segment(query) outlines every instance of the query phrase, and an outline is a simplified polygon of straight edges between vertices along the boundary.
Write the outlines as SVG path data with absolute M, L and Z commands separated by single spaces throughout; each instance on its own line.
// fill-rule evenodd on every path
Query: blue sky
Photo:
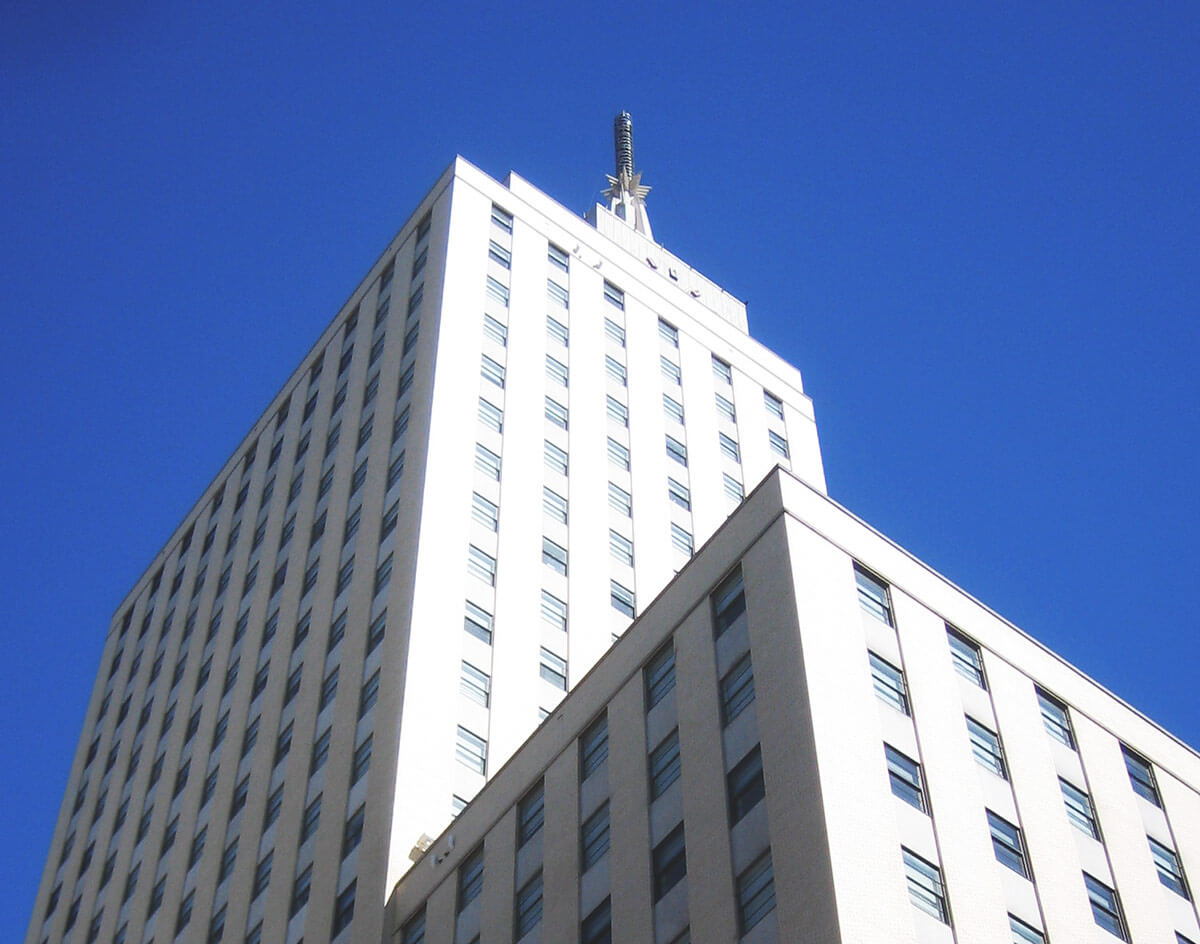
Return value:
M 1 416 L 0 631 L 3 635 L 0 938 L 18 940 L 26 925 L 112 610 L 438 174 L 458 152 L 497 177 L 512 169 L 580 213 L 597 199 L 611 164 L 611 116 L 630 109 L 656 237 L 749 304 L 751 334 L 800 367 L 817 412 L 831 495 L 1186 740 L 1200 744 L 1194 682 L 1200 670 L 1192 580 L 1197 574 L 1200 326 L 1200 6 L 1180 0 L 1150 4 L 1091 3 L 739 5 L 443 5 L 355 4 L 351 13 L 294 4 L 0 4 L 0 314 Z

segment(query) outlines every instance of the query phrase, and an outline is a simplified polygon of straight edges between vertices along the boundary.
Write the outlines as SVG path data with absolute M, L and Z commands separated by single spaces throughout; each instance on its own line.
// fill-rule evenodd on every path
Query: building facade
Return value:
M 748 942 L 970 944 L 1190 944 L 1200 937 L 1188 875 L 1200 874 L 1200 756 L 807 483 L 779 469 L 766 479 L 401 880 L 387 905 L 389 944 L 539 944 L 543 942 L 693 944 Z
M 383 902 L 413 861 L 586 673 L 769 470 L 779 463 L 819 492 L 825 487 L 813 412 L 797 371 L 748 337 L 744 305 L 651 241 L 634 179 L 614 181 L 632 220 L 598 205 L 586 222 L 514 175 L 501 184 L 459 159 L 446 170 L 121 604 L 112 622 L 26 939 L 29 944 L 87 941 L 375 942 L 385 933 Z

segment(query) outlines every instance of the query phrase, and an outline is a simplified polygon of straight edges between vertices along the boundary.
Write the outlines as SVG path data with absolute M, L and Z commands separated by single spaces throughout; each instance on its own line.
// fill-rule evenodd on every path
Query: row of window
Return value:
M 243 482 L 234 505 L 235 516 L 226 545 L 227 561 L 235 545 L 240 525 L 240 512 L 249 489 L 247 474 L 252 466 L 256 450 L 252 446 L 243 457 Z M 390 267 L 381 279 L 380 299 L 377 306 L 375 342 L 372 346 L 372 363 L 382 349 L 382 339 L 388 299 L 386 290 L 392 280 Z M 235 631 L 234 652 L 225 676 L 223 695 L 228 694 L 237 678 L 239 660 L 236 654 L 237 644 L 244 633 L 247 613 L 243 612 Z M 247 726 L 243 738 L 240 757 L 245 758 L 253 748 L 257 738 L 259 720 L 257 716 Z M 229 710 L 221 715 L 216 723 L 210 748 L 210 754 L 221 745 L 229 722 Z M 263 507 L 260 523 L 255 533 L 255 550 L 265 532 L 265 507 L 271 496 L 273 477 L 264 488 L 264 493 L 260 501 Z M 352 315 L 346 327 L 346 338 L 343 345 L 343 357 L 339 378 L 349 360 L 347 356 L 353 349 L 352 334 L 358 318 Z M 244 804 L 249 780 L 244 778 L 236 786 L 231 806 L 231 816 L 236 815 Z M 337 667 L 326 678 L 321 695 L 321 708 L 328 703 L 336 691 Z M 207 804 L 215 789 L 219 768 L 214 768 L 206 778 L 202 798 L 202 808 Z M 251 565 L 243 582 L 241 595 L 244 600 L 255 585 L 258 566 L 257 561 Z M 269 664 L 260 658 L 263 663 L 255 678 L 253 697 L 257 697 L 265 687 Z M 181 561 L 173 584 L 172 593 L 179 588 L 182 579 L 185 551 L 190 544 L 191 530 L 181 545 Z M 270 596 L 275 596 L 281 588 L 286 574 L 287 564 L 286 559 L 273 576 Z M 363 405 L 365 410 L 371 402 L 378 387 L 378 376 L 376 373 L 364 389 Z M 293 477 L 288 496 L 289 507 L 299 494 L 303 473 L 303 469 Z M 207 680 L 211 664 L 211 655 L 203 665 L 197 679 L 195 699 Z M 372 417 L 369 415 L 360 428 L 357 448 L 361 449 L 369 437 Z M 190 767 L 190 761 L 186 761 L 176 778 L 175 795 L 179 793 L 187 781 L 187 771 Z M 321 373 L 325 358 L 319 358 L 310 370 L 309 377 L 310 388 L 314 386 Z M 296 464 L 300 463 L 306 454 L 309 437 L 305 431 L 297 446 Z M 151 809 L 147 809 L 139 822 L 137 842 L 145 835 L 149 825 Z M 168 826 L 163 852 L 172 844 L 178 825 L 178 816 Z M 281 552 L 290 538 L 295 518 L 294 514 L 285 525 L 281 535 Z M 313 412 L 317 396 L 314 390 L 306 403 L 303 421 L 306 425 Z M 273 633 L 276 612 L 267 623 L 261 648 L 265 650 Z M 340 638 L 339 625 L 344 629 L 344 612 L 341 620 L 334 623 L 331 632 L 330 650 Z M 348 517 L 346 528 L 347 541 L 357 527 L 358 509 Z M 151 772 L 150 788 L 156 782 L 165 757 L 160 754 Z M 299 671 L 290 680 L 285 699 L 289 702 L 298 688 Z M 323 512 L 314 525 L 312 538 L 313 544 L 324 529 L 325 516 Z M 164 717 L 160 739 L 166 732 L 176 710 L 173 702 Z M 190 741 L 199 723 L 199 709 L 196 709 L 190 722 L 186 740 Z M 206 644 L 212 642 L 220 625 L 220 614 L 210 624 Z M 382 624 L 378 629 L 373 625 L 371 629 L 371 642 L 368 653 L 382 637 Z M 229 569 L 227 565 L 218 584 L 218 597 L 229 584 Z M 149 716 L 152 701 L 148 701 L 139 717 L 139 734 Z M 415 343 L 415 324 L 405 337 L 406 355 Z M 281 431 L 274 447 L 269 465 L 273 466 L 279 455 L 282 437 Z M 151 685 L 157 676 L 164 654 L 160 652 L 152 669 Z M 357 774 L 365 773 L 365 761 L 369 759 L 369 753 L 364 757 L 356 757 Z M 385 537 L 389 528 L 388 520 L 394 521 L 396 508 L 392 508 L 385 517 L 383 525 Z M 140 754 L 140 746 L 131 757 L 127 781 L 136 767 L 137 758 Z M 327 482 L 331 481 L 332 469 L 323 478 L 318 501 L 328 489 Z M 214 524 L 205 541 L 204 554 L 211 548 L 216 529 Z M 276 414 L 277 431 L 287 418 L 286 406 Z M 314 748 L 314 769 L 319 768 L 322 759 L 318 741 Z M 195 605 L 195 600 L 180 648 L 185 649 Z M 424 247 L 419 246 L 421 253 L 414 264 L 414 277 L 423 265 Z M 186 654 L 177 666 L 172 687 L 179 681 Z M 140 651 L 131 667 L 130 680 L 131 684 L 141 658 Z M 327 453 L 332 452 L 337 428 L 336 424 L 327 444 Z M 190 900 L 186 898 L 181 912 L 190 918 Z M 221 488 L 210 514 L 220 507 L 220 498 L 225 491 Z M 307 590 L 316 579 L 311 570 L 306 576 Z M 203 568 L 194 588 L 195 593 L 203 586 Z M 164 620 L 160 638 L 164 643 L 169 620 Z M 85 767 L 90 763 L 97 751 L 90 748 Z M 110 758 L 114 759 L 119 746 L 119 740 L 110 752 Z M 335 411 L 341 406 L 344 396 L 339 395 L 334 407 Z M 291 724 L 286 731 L 286 743 L 290 746 Z M 125 818 L 122 814 L 114 827 L 114 834 Z M 90 861 L 90 854 L 80 867 L 81 874 Z M 390 569 L 390 559 L 380 568 L 385 572 Z M 97 816 L 103 806 L 103 795 L 97 805 Z M 114 660 L 113 673 L 120 660 L 120 653 Z M 151 613 L 148 609 L 144 622 L 148 626 Z M 429 225 L 426 219 L 422 227 L 427 235 Z M 153 902 L 157 896 L 152 895 L 151 914 L 156 906 Z M 355 479 L 359 481 L 364 475 L 356 471 Z M 98 751 L 99 736 L 92 743 Z M 127 796 L 121 812 L 127 808 L 129 800 Z M 123 706 L 121 721 L 128 709 Z M 52 904 L 47 911 L 47 915 L 54 909 Z M 415 306 L 410 302 L 410 315 Z M 361 472 L 365 474 L 365 466 L 360 466 Z M 418 303 L 420 287 L 416 289 Z M 153 587 L 157 591 L 157 579 Z M 373 684 L 379 685 L 376 677 Z M 377 572 L 377 583 L 381 578 Z M 406 411 L 402 415 L 406 421 Z
M 917 809 L 929 813 L 920 764 L 886 743 L 885 756 L 892 793 Z M 1026 879 L 1032 879 L 1020 828 L 989 809 L 986 814 L 996 859 Z M 903 671 L 874 652 L 868 653 L 874 691 L 883 702 L 906 715 L 911 713 Z M 972 753 L 979 764 L 998 776 L 1007 780 L 1007 769 L 999 734 L 969 715 L 965 717 Z M 936 875 L 936 868 L 905 849 L 913 902 L 946 921 L 944 894 L 934 894 L 930 874 Z M 980 647 L 950 626 L 946 627 L 953 668 L 971 683 L 986 690 L 987 684 Z M 1085 881 L 1096 922 L 1101 926 L 1127 940 L 1116 891 L 1085 872 Z M 1071 824 L 1093 839 L 1101 840 L 1099 825 L 1088 793 L 1060 776 L 1059 781 L 1067 817 Z M 1077 747 L 1066 705 L 1040 688 L 1035 689 L 1045 730 L 1057 742 L 1074 751 Z M 1147 839 L 1161 884 L 1185 899 L 1191 898 L 1179 858 L 1169 847 L 1148 835 Z M 869 613 L 891 624 L 891 611 L 887 585 L 856 565 L 856 574 L 860 603 Z M 1156 806 L 1161 804 L 1150 763 L 1123 744 L 1122 751 L 1133 790 Z M 1015 942 L 1042 942 L 1042 933 L 1012 917 Z M 925 876 L 925 881 L 916 887 L 914 875 Z

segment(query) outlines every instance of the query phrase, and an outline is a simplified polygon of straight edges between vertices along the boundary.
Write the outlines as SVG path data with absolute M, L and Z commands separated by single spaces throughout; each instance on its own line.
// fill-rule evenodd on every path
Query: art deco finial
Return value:
M 609 208 L 615 215 L 624 220 L 638 232 L 653 239 L 645 206 L 645 197 L 652 188 L 641 184 L 641 173 L 633 170 L 632 120 L 628 112 L 623 111 L 614 118 L 615 176 L 606 174 L 610 187 L 603 193 L 610 201 Z

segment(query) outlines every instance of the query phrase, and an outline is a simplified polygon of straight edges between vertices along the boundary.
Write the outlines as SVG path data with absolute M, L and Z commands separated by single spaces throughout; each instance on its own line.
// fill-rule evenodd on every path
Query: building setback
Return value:
M 766 479 L 401 880 L 387 905 L 390 944 L 505 944 L 637 942 L 668 944 L 895 942 L 899 944 L 1104 944 L 1118 940 L 1178 944 L 1200 940 L 1200 928 L 1186 875 L 1200 868 L 1200 756 L 810 485 L 779 469 Z
M 90 941 L 376 942 L 385 934 L 383 902 L 421 848 L 444 828 L 742 501 L 743 495 L 779 463 L 819 492 L 824 480 L 813 412 L 798 371 L 748 337 L 744 305 L 652 241 L 631 156 L 614 177 L 610 204 L 580 219 L 515 175 L 499 183 L 459 158 L 446 170 L 117 609 L 112 621 L 26 938 L 27 944 Z

